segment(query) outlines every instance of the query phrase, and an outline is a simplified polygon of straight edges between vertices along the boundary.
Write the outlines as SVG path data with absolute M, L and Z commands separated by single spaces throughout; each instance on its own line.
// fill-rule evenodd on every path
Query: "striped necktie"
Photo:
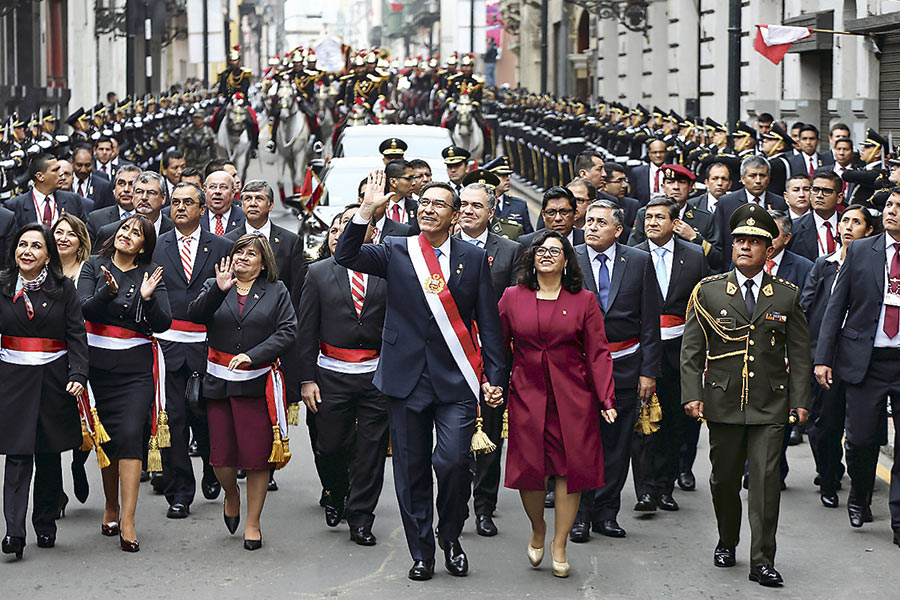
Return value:
M 192 264 L 190 252 L 191 238 L 192 237 L 184 236 L 181 238 L 182 246 L 181 244 L 180 255 L 182 264 L 186 280 L 190 283 L 192 272 Z
M 353 303 L 356 310 L 357 316 L 360 316 L 364 305 L 365 293 L 365 285 L 363 275 L 361 272 L 355 271 L 351 271 L 351 294 L 353 299 Z

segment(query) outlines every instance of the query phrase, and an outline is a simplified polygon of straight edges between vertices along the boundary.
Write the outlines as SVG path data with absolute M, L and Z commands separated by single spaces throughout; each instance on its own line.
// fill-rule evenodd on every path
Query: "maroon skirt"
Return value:
M 273 432 L 265 397 L 231 397 L 223 399 L 206 399 L 210 441 L 210 465 L 214 467 L 228 467 L 246 470 L 268 470 L 276 465 L 267 461 L 272 450 Z

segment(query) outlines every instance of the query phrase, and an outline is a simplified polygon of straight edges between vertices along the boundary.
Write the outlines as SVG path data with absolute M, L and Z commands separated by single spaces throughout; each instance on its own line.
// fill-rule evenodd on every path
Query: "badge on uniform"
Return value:
M 728 281 L 727 284 L 726 289 L 726 293 L 730 296 L 734 296 L 736 293 L 738 289 L 736 285 L 732 282 Z
M 489 266 L 490 267 L 491 267 L 494 259 L 494 256 L 488 256 L 487 259 Z
M 771 297 L 774 293 L 773 289 L 771 284 L 768 284 L 762 288 L 762 293 L 767 297 Z
M 784 324 L 787 320 L 787 316 L 779 312 L 771 312 L 765 314 L 765 320 L 779 322 Z

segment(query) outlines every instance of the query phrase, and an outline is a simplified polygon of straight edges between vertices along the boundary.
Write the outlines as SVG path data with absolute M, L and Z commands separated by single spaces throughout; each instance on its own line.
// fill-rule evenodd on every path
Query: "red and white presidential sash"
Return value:
M 674 339 L 682 336 L 684 332 L 684 327 L 686 321 L 684 317 L 676 315 L 668 315 L 664 314 L 660 316 L 661 340 L 667 340 Z
M 194 322 L 173 319 L 170 329 L 156 335 L 155 338 L 171 342 L 184 343 L 206 343 L 207 339 L 207 330 L 205 325 L 193 323 Z
M 11 364 L 30 366 L 46 365 L 65 355 L 68 347 L 64 341 L 46 338 L 26 337 L 19 337 L 4 335 L 0 337 L 0 361 Z
M 417 238 L 406 238 L 410 258 L 417 278 L 421 283 L 426 302 L 453 357 L 454 361 L 464 377 L 476 399 L 480 393 L 480 381 L 482 370 L 482 359 L 470 332 L 461 318 L 457 307 L 442 274 L 438 260 L 431 245 L 421 233 Z
M 640 347 L 639 338 L 633 338 L 631 339 L 619 342 L 609 342 L 609 347 L 611 358 L 615 360 L 616 359 L 631 355 L 638 351 Z

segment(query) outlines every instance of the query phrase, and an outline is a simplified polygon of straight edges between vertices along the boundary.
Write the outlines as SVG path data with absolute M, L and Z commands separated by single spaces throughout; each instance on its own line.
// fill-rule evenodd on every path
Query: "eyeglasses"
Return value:
M 171 201 L 171 207 L 183 206 L 185 208 L 190 208 L 195 206 L 199 204 L 199 203 L 191 199 L 183 199 L 173 198 Z
M 207 184 L 206 189 L 211 191 L 220 190 L 226 190 L 233 189 L 233 185 L 226 184 Z
M 403 179 L 408 181 L 410 180 L 414 180 L 419 178 L 423 176 L 419 175 L 409 175 L 407 176 L 398 176 L 393 178 L 398 179 Z
M 133 190 L 133 196 L 138 197 L 147 196 L 152 197 L 156 197 L 160 195 L 160 191 L 145 189 L 138 188 Z
M 442 200 L 434 200 L 427 198 L 422 198 L 418 200 L 418 207 L 422 207 L 426 208 L 430 206 L 431 207 L 436 210 L 440 210 L 444 209 L 451 208 L 451 205 L 446 202 Z
M 558 214 L 563 217 L 567 217 L 573 214 L 575 212 L 571 209 L 563 208 L 565 209 L 545 209 L 542 211 L 545 216 L 549 218 L 554 218 Z
M 555 258 L 561 255 L 563 251 L 562 248 L 556 247 L 545 247 L 541 246 L 534 249 L 535 256 L 541 257 L 549 254 L 549 256 Z
M 835 192 L 835 188 L 830 188 L 815 186 L 811 186 L 810 191 L 815 195 L 821 194 L 827 196 L 832 194 Z

